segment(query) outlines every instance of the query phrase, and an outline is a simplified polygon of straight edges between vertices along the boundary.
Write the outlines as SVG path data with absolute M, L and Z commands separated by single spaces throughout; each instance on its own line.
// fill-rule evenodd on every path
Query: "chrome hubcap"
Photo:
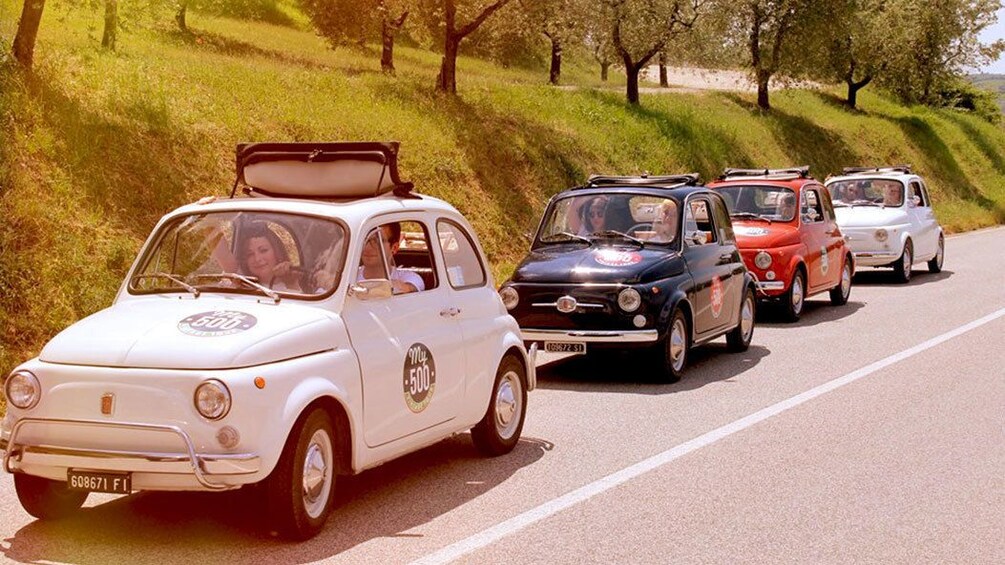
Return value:
M 798 276 L 794 278 L 792 286 L 792 306 L 795 313 L 800 314 L 803 303 L 803 287 L 801 278 Z
M 753 331 L 754 321 L 754 307 L 753 298 L 749 294 L 745 297 L 741 313 L 741 330 L 745 342 L 749 340 Z
M 904 272 L 909 275 L 913 263 L 911 255 L 911 251 L 910 248 L 905 248 L 903 255 L 903 264 Z
M 332 445 L 330 437 L 322 430 L 317 430 L 312 436 L 307 448 L 304 461 L 302 481 L 304 509 L 313 518 L 319 517 L 326 505 L 331 489 L 333 471 L 330 464 L 332 457 Z
M 686 335 L 686 326 L 682 320 L 676 319 L 673 324 L 670 337 L 670 347 L 671 365 L 675 371 L 680 371 L 683 367 L 686 355 L 687 336 Z
M 942 267 L 944 256 L 944 241 L 940 236 L 937 252 L 937 263 L 940 268 Z
M 852 275 L 851 274 L 851 267 L 846 263 L 844 270 L 843 270 L 841 283 L 842 291 L 842 296 L 847 297 L 850 291 Z
M 495 417 L 496 425 L 500 438 L 507 439 L 512 437 L 520 420 L 519 416 L 522 409 L 521 403 L 521 383 L 520 378 L 513 370 L 503 374 L 495 399 Z

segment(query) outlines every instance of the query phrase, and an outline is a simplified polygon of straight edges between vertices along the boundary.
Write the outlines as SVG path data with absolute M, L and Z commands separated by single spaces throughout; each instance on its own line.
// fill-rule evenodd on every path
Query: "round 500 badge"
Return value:
M 179 331 L 188 335 L 203 337 L 210 337 L 232 335 L 254 327 L 257 323 L 257 318 L 251 314 L 235 311 L 218 310 L 194 314 L 183 319 L 178 324 Z
M 641 262 L 641 256 L 638 252 L 630 251 L 621 251 L 610 249 L 603 249 L 597 251 L 594 256 L 595 261 L 602 265 L 616 267 L 633 265 Z
M 406 353 L 403 371 L 403 380 L 404 398 L 407 405 L 413 413 L 420 413 L 428 406 L 435 391 L 435 378 L 436 374 L 434 358 L 428 348 L 423 343 L 416 343 L 409 347 Z
M 720 315 L 722 310 L 724 299 L 723 287 L 720 277 L 716 276 L 712 278 L 710 297 L 711 312 L 714 318 L 718 318 Z
M 826 247 L 822 246 L 821 249 L 821 254 L 820 267 L 822 275 L 826 275 L 829 269 L 829 259 L 827 253 Z

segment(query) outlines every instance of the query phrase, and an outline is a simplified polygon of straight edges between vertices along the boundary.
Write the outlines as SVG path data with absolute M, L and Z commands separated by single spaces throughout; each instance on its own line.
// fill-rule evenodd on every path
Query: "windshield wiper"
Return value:
M 879 207 L 879 204 L 870 200 L 866 200 L 856 200 L 850 203 L 851 206 L 862 206 L 862 205 Z
M 637 244 L 644 249 L 646 243 L 642 240 L 620 231 L 614 230 L 604 230 L 606 231 L 592 233 L 592 235 L 603 237 L 607 237 L 614 236 L 623 238 L 633 242 Z
M 182 280 L 179 275 L 161 272 L 138 274 L 132 277 L 131 282 L 148 278 L 162 278 L 167 279 L 175 283 L 194 295 L 197 299 L 200 295 L 202 291 Z
M 199 279 L 206 278 L 220 278 L 240 281 L 241 282 L 259 290 L 278 304 L 281 299 L 279 293 L 259 283 L 255 277 L 248 277 L 237 273 L 225 272 L 220 273 L 198 274 L 194 276 Z
M 772 220 L 769 218 L 767 218 L 759 214 L 747 212 L 737 212 L 730 214 L 730 218 L 747 219 L 751 219 L 765 221 L 771 224 Z
M 546 242 L 551 242 L 562 241 L 560 240 L 555 240 L 556 236 L 565 236 L 566 240 L 576 240 L 592 245 L 592 240 L 586 237 L 569 232 L 568 231 L 558 232 L 558 233 L 547 236 L 547 238 L 542 238 L 541 241 Z

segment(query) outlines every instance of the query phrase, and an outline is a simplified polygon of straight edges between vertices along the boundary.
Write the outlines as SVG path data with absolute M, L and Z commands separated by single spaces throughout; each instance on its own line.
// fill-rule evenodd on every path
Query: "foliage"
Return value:
M 937 97 L 938 105 L 970 112 L 991 123 L 997 124 L 1002 122 L 1002 112 L 998 102 L 998 94 L 979 87 L 966 79 L 956 79 L 942 85 L 935 95 Z

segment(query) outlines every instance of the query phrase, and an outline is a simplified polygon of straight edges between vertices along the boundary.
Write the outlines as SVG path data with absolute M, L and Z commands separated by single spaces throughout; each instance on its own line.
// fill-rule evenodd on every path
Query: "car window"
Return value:
M 711 244 L 717 242 L 717 238 L 715 226 L 709 208 L 709 202 L 704 198 L 692 198 L 688 200 L 685 212 L 685 238 L 690 244 L 694 245 L 698 244 L 693 237 L 696 234 L 704 238 L 704 244 Z
M 386 279 L 392 281 L 392 288 L 395 294 L 404 294 L 430 290 L 437 287 L 437 278 L 435 274 L 435 265 L 430 249 L 428 233 L 422 223 L 415 221 L 397 221 L 385 223 L 369 231 L 365 239 L 356 274 L 356 280 L 373 279 Z
M 919 181 L 921 189 L 921 193 L 923 201 L 923 206 L 928 207 L 932 205 L 930 200 L 928 190 L 927 192 L 927 187 L 924 182 Z
M 452 288 L 459 289 L 481 286 L 486 283 L 486 275 L 484 267 L 471 237 L 462 227 L 450 220 L 442 219 L 437 222 L 437 234 L 443 257 L 448 280 Z
M 724 199 L 719 198 L 712 199 L 715 224 L 718 226 L 718 236 L 721 243 L 735 243 L 735 237 L 729 217 L 728 209 Z
M 730 215 L 737 218 L 745 218 L 758 217 L 775 221 L 790 221 L 794 219 L 796 210 L 796 195 L 791 189 L 779 186 L 734 184 L 727 186 L 717 187 L 716 191 L 726 200 Z
M 820 190 L 819 193 L 824 212 L 824 216 L 826 220 L 831 221 L 835 220 L 836 216 L 828 190 Z
M 832 182 L 827 187 L 834 202 L 837 206 L 856 205 L 899 206 L 903 204 L 904 192 L 903 184 L 899 181 L 890 179 L 857 179 Z
M 921 186 L 920 182 L 916 181 L 912 181 L 909 185 L 909 198 L 913 199 L 914 197 L 918 197 L 918 206 L 928 206 L 927 199 Z
M 545 213 L 538 236 L 538 241 L 545 244 L 575 241 L 587 238 L 606 237 L 612 231 L 654 243 L 672 243 L 676 239 L 679 226 L 680 205 L 675 198 L 622 192 L 611 192 L 566 196 L 554 202 Z
M 823 209 L 821 202 L 821 198 L 816 189 L 806 189 L 803 193 L 803 201 L 800 213 L 803 221 L 807 223 L 813 223 L 822 222 L 824 218 Z
M 155 237 L 155 243 L 145 254 L 129 286 L 129 292 L 187 292 L 185 285 L 202 290 L 217 290 L 247 293 L 262 293 L 255 284 L 278 292 L 300 295 L 325 295 L 336 287 L 343 271 L 345 250 L 345 229 L 334 220 L 293 214 L 227 211 L 186 215 L 165 225 Z

